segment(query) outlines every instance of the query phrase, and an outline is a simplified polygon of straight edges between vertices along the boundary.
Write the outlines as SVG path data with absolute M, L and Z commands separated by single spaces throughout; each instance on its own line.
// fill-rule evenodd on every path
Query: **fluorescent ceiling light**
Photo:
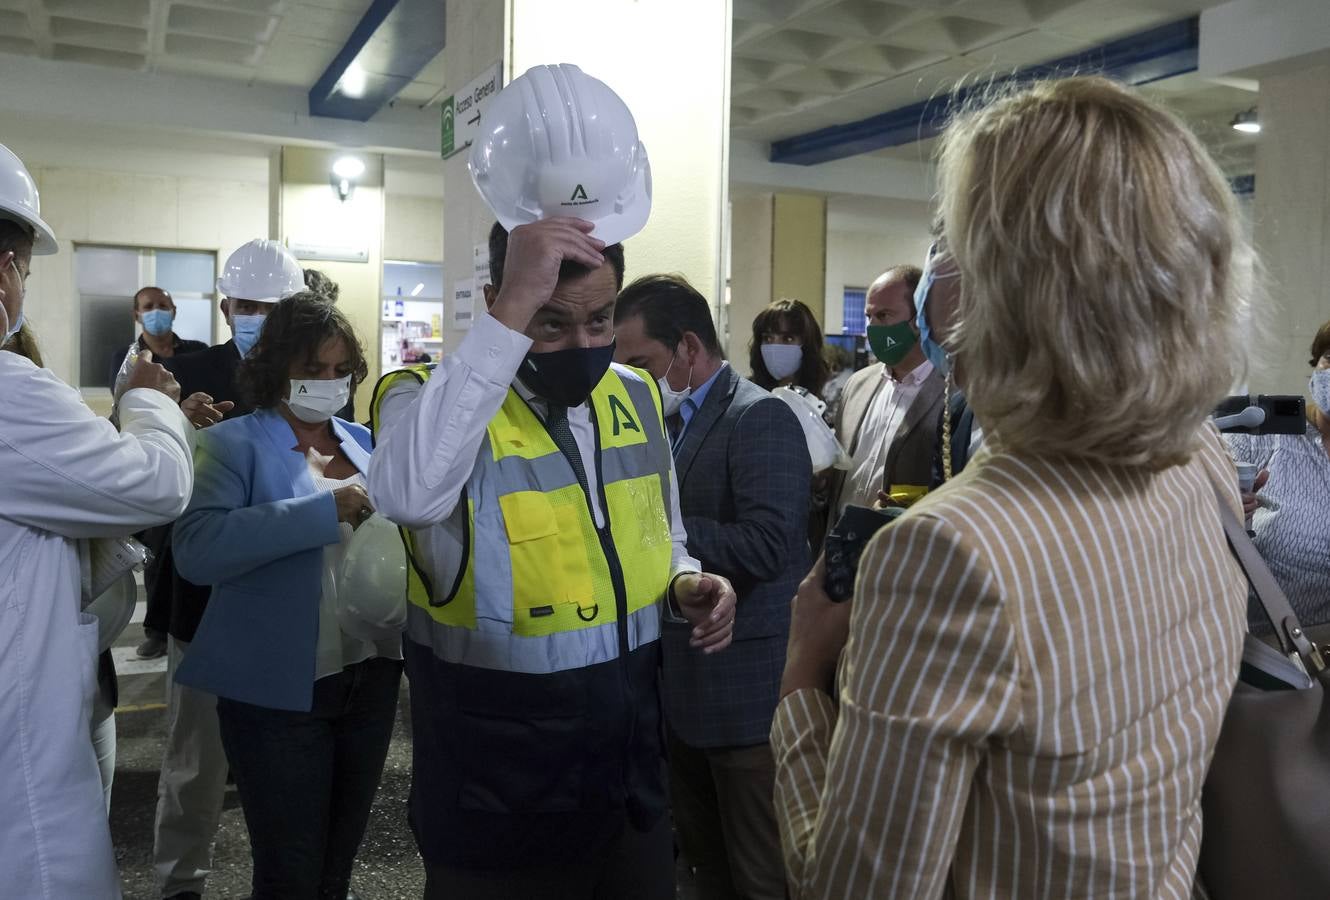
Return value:
M 1254 107 L 1235 116 L 1231 123 L 1231 127 L 1236 130 L 1248 134 L 1257 134 L 1261 132 L 1261 125 L 1258 118 L 1256 108 Z
M 334 161 L 333 172 L 339 179 L 356 179 L 365 171 L 365 163 L 360 159 L 353 156 L 344 156 Z
M 412 290 L 410 293 L 410 296 L 415 297 L 419 295 L 423 290 L 425 286 L 423 283 L 418 283 Z
M 359 63 L 353 60 L 348 66 L 338 83 L 338 89 L 346 96 L 353 99 L 357 99 L 364 96 L 367 84 L 366 73 Z

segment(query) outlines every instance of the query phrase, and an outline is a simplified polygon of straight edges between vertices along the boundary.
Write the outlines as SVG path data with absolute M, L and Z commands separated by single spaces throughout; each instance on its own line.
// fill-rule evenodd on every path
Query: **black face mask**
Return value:
M 518 370 L 518 374 L 529 389 L 547 402 L 561 406 L 574 407 L 584 403 L 610 367 L 615 351 L 615 343 L 603 347 L 574 348 L 542 353 L 528 353 Z

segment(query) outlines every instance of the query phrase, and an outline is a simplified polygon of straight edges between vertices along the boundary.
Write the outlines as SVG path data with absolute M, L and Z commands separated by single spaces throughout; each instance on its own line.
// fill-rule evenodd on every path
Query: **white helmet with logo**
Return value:
M 0 218 L 16 221 L 33 229 L 34 235 L 33 255 L 52 255 L 58 251 L 58 242 L 52 230 L 40 217 L 40 200 L 36 185 L 22 161 L 4 145 L 0 145 Z
M 297 260 L 276 240 L 256 239 L 242 246 L 229 256 L 217 281 L 218 290 L 224 297 L 259 302 L 274 303 L 305 290 L 303 272 Z
M 595 223 L 594 236 L 612 245 L 643 229 L 651 209 L 651 174 L 646 149 L 639 139 L 635 121 L 624 101 L 605 84 L 570 64 L 535 66 L 509 84 L 491 100 L 471 148 L 468 165 L 476 187 L 497 219 L 507 229 L 558 215 L 576 216 Z

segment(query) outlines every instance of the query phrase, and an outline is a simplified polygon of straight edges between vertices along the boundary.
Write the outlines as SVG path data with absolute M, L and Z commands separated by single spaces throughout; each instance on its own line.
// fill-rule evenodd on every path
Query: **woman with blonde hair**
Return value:
M 1238 669 L 1248 590 L 1226 547 L 1219 504 L 1240 515 L 1234 467 L 1206 416 L 1235 380 L 1248 297 L 1247 252 L 1229 185 L 1193 135 L 1172 115 L 1128 89 L 1101 78 L 1072 78 L 1031 85 L 957 117 L 943 134 L 938 177 L 946 249 L 930 254 L 930 269 L 958 271 L 960 290 L 929 294 L 927 272 L 917 296 L 922 340 L 935 365 L 950 366 L 984 428 L 985 446 L 961 474 L 874 536 L 861 561 L 855 595 L 847 610 L 827 602 L 816 570 L 799 591 L 773 741 L 778 762 L 777 805 L 794 897 L 1185 897 L 1190 894 L 1201 836 L 1200 792 Z

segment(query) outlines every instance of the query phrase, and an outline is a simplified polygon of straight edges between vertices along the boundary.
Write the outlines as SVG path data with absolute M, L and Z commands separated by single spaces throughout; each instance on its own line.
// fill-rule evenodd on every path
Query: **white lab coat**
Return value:
M 173 520 L 183 512 L 192 489 L 193 430 L 177 406 L 159 392 L 141 389 L 128 392 L 120 403 L 121 432 L 89 410 L 76 391 L 15 353 L 0 352 L 0 893 L 3 897 L 97 900 L 121 896 L 96 759 L 90 739 L 90 712 L 94 689 L 98 630 L 95 618 L 81 611 L 77 539 L 121 535 Z

